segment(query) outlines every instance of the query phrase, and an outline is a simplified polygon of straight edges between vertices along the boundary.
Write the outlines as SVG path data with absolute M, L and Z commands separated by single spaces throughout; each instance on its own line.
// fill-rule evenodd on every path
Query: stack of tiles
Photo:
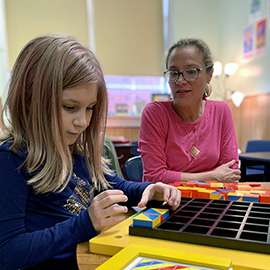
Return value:
M 169 215 L 169 210 L 165 209 L 151 208 L 146 211 L 142 213 L 139 214 L 133 218 L 133 226 L 149 228 L 153 228 L 155 227 L 165 220 Z
M 182 197 L 195 198 L 210 199 L 219 200 L 240 201 L 253 202 L 270 203 L 270 187 L 262 187 L 260 182 L 252 182 L 230 183 L 222 183 L 214 181 L 198 182 L 200 181 L 188 181 L 186 182 L 176 182 L 169 184 L 177 187 L 181 191 Z

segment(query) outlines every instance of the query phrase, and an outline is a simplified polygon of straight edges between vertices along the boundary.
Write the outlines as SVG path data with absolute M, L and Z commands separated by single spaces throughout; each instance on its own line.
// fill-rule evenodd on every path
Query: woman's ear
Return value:
M 212 69 L 208 74 L 207 83 L 209 84 L 212 78 L 214 70 L 214 66 Z

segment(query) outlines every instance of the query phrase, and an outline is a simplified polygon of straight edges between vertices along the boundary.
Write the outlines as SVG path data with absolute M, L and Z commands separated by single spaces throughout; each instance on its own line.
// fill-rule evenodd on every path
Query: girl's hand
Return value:
M 158 183 L 147 186 L 142 195 L 141 201 L 139 202 L 138 207 L 142 208 L 145 207 L 148 202 L 148 201 L 153 200 L 163 201 L 167 203 L 172 207 L 172 210 L 176 210 L 179 207 L 181 199 L 181 192 L 175 187 L 159 182 Z
M 88 210 L 89 216 L 96 231 L 96 232 L 100 232 L 124 220 L 125 216 L 120 214 L 127 213 L 128 209 L 126 206 L 117 205 L 117 203 L 122 202 L 126 202 L 128 199 L 126 195 L 122 191 L 118 190 L 107 190 L 94 197 L 94 198 Z

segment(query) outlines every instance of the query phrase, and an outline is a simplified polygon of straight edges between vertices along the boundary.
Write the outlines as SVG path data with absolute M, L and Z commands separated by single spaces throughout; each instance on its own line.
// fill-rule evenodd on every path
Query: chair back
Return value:
M 134 156 L 141 155 L 141 154 L 140 151 L 139 153 L 137 149 L 139 148 L 138 143 L 138 141 L 135 141 L 131 142 L 131 154 Z
M 270 140 L 251 140 L 247 142 L 246 152 L 270 152 Z M 247 175 L 254 174 L 263 174 L 264 169 L 264 165 L 256 165 L 252 166 L 248 166 L 247 169 Z
M 141 182 L 143 177 L 143 168 L 142 163 L 141 156 L 136 156 L 128 159 L 125 163 L 125 167 L 124 167 L 126 179 L 132 181 Z
M 247 142 L 246 152 L 270 152 L 270 140 L 251 140 Z

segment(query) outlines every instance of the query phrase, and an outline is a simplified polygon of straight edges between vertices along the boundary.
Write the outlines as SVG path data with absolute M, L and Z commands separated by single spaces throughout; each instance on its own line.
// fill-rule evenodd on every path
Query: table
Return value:
M 89 243 L 87 242 L 86 242 L 79 244 L 77 247 L 77 258 L 80 270 L 93 270 L 106 261 L 110 258 L 110 256 L 104 255 L 95 254 L 90 252 L 89 249 Z
M 270 152 L 250 152 L 246 153 L 243 153 L 239 155 L 239 158 L 241 162 L 241 167 L 240 165 L 241 173 L 241 181 L 247 181 L 247 179 L 246 170 L 247 166 L 261 165 L 264 165 L 265 168 L 264 173 L 264 181 L 270 181 Z M 256 181 L 256 180 L 257 179 L 253 180 Z
M 98 266 L 102 264 L 110 258 L 111 256 L 97 254 L 89 251 L 89 242 L 84 242 L 77 245 L 77 252 L 76 250 L 77 255 L 77 259 L 79 267 L 80 270 L 93 270 L 97 268 Z M 136 212 L 132 209 L 131 209 L 125 214 L 124 214 L 126 217 L 127 218 L 133 215 Z
M 91 270 L 95 269 L 100 265 L 110 258 L 110 256 L 93 253 L 89 251 L 89 242 L 85 242 L 77 245 L 77 258 L 80 270 Z M 224 249 L 211 247 L 205 247 L 206 254 L 210 254 L 218 256 L 224 257 Z M 257 261 L 264 261 L 270 255 L 249 253 L 250 257 L 248 261 L 250 260 Z M 186 243 L 182 243 L 183 248 L 188 247 L 188 251 L 202 253 L 200 245 L 195 245 Z M 262 182 L 260 186 L 270 187 L 270 182 Z M 233 250 L 226 250 L 228 255 L 237 256 L 233 252 Z M 118 231 L 117 227 L 120 227 L 119 232 L 123 229 L 120 224 L 115 226 L 115 231 Z M 151 238 L 143 240 L 145 244 L 146 244 L 151 242 Z M 163 242 L 159 242 L 160 247 L 164 247 Z M 239 251 L 237 255 L 241 256 L 243 252 Z M 245 260 L 247 257 L 243 256 L 239 259 Z M 120 241 L 125 241 L 128 239 L 117 239 Z M 156 244 L 160 240 L 154 240 Z M 130 210 L 129 215 L 133 213 Z M 112 253 L 116 252 L 112 250 Z M 270 269 L 270 267 L 266 269 Z M 269 263 L 270 266 L 270 260 Z M 161 240 L 164 241 L 166 240 Z

